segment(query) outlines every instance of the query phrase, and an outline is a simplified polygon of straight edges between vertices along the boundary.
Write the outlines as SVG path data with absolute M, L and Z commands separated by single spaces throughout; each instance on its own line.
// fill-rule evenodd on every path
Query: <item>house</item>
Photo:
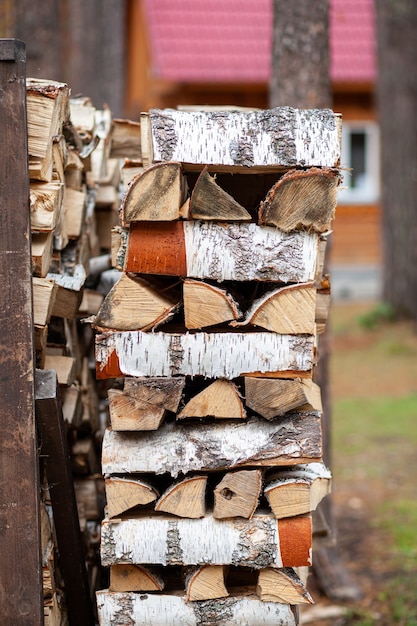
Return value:
M 126 113 L 135 120 L 140 111 L 155 107 L 163 108 L 189 104 L 235 105 L 268 108 L 268 83 L 270 75 L 270 55 L 272 39 L 272 0 L 134 0 L 129 4 L 128 27 L 128 53 Z M 380 234 L 378 126 L 376 120 L 374 93 L 376 70 L 374 0 L 330 0 L 330 42 L 333 109 L 343 115 L 342 166 L 347 169 L 334 224 L 332 255 L 333 272 L 342 277 L 346 267 L 351 274 L 356 267 L 358 280 L 377 272 L 381 261 Z

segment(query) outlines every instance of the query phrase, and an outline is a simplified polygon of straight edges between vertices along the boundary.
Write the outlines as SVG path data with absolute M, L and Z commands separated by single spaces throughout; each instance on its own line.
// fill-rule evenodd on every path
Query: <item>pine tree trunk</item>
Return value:
M 383 298 L 400 314 L 417 320 L 417 247 L 416 243 L 417 227 L 416 197 L 417 193 L 417 122 L 415 111 L 417 100 L 417 75 L 415 69 L 415 35 L 417 27 L 417 3 L 412 0 L 397 1 L 391 0 L 377 0 L 378 63 L 379 67 L 377 90 L 382 152 L 381 159 L 383 254 Z

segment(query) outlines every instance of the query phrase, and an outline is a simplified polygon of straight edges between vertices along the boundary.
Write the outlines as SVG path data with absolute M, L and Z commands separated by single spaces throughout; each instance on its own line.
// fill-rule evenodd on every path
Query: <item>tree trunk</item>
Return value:
M 392 306 L 398 314 L 417 319 L 417 248 L 416 244 L 417 226 L 416 197 L 417 193 L 417 144 L 415 140 L 417 129 L 415 110 L 417 99 L 417 76 L 415 70 L 415 35 L 417 27 L 417 4 L 411 0 L 396 1 L 390 0 L 377 0 L 378 64 L 378 81 L 377 90 L 382 149 L 381 172 L 382 194 L 383 268 L 383 299 Z
M 284 0 L 274 0 L 274 20 L 272 66 L 272 76 L 270 86 L 270 107 L 289 106 L 300 108 L 327 108 L 331 106 L 331 87 L 329 71 L 329 37 L 328 26 L 329 0 L 317 0 L 313 3 L 309 0 L 299 0 L 295 3 Z M 328 596 L 340 599 L 350 599 L 359 595 L 359 591 L 348 578 L 336 545 L 328 555 L 326 547 L 316 551 L 319 557 L 323 553 L 323 558 L 314 558 L 314 572 L 319 584 Z M 329 355 L 328 341 L 329 323 L 327 323 L 326 331 L 320 335 L 320 341 L 318 346 L 319 358 L 315 373 L 315 380 L 321 386 L 323 406 L 323 456 L 325 464 L 330 465 L 331 433 L 331 410 L 328 369 Z M 331 499 L 327 497 L 323 508 L 331 529 L 334 533 L 334 526 Z M 331 241 L 329 239 L 323 271 L 327 273 L 328 267 Z

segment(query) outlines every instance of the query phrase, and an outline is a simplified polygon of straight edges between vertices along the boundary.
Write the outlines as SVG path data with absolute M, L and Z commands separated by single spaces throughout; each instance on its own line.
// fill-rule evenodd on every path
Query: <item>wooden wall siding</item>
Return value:
M 40 507 L 40 493 L 34 406 L 34 360 L 30 238 L 29 186 L 26 109 L 26 48 L 23 42 L 13 39 L 2 39 L 0 43 L 0 134 L 2 141 L 0 160 L 0 178 L 2 185 L 0 200 L 0 362 L 1 366 L 0 387 L 1 408 L 0 417 L 0 525 L 1 545 L 0 572 L 0 623 L 18 625 L 43 624 L 43 605 L 41 572 Z
M 379 265 L 382 261 L 381 238 L 381 224 L 380 207 L 376 205 L 361 205 L 353 206 L 337 206 L 336 213 L 336 218 L 333 225 L 332 265 L 367 264 Z

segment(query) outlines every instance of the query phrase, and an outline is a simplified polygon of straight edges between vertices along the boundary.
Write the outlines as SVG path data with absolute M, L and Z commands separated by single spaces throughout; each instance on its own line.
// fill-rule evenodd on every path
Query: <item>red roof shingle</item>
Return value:
M 150 38 L 152 57 L 152 73 L 159 78 L 182 82 L 268 82 L 270 75 L 270 59 L 272 39 L 272 0 L 143 0 Z M 375 80 L 375 47 L 374 0 L 330 0 L 330 31 L 331 77 L 334 82 L 366 82 Z

